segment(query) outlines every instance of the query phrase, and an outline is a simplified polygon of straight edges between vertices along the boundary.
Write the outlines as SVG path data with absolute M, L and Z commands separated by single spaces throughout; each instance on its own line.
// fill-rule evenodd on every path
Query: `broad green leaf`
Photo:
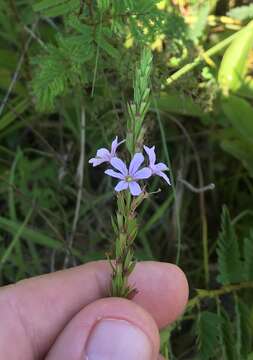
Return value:
M 247 72 L 247 65 L 249 54 L 252 48 L 253 44 L 253 21 L 251 21 L 245 28 L 240 31 L 234 40 L 226 50 L 219 68 L 218 79 L 220 85 L 222 89 L 224 94 L 226 94 L 230 91 L 235 92 L 240 89 L 244 80 L 245 76 Z
M 253 178 L 253 147 L 251 143 L 249 143 L 243 139 L 239 138 L 234 138 L 236 139 L 225 139 L 221 141 L 221 145 L 222 149 L 230 154 L 239 160 L 248 171 L 251 177 L 252 176 Z
M 222 109 L 229 120 L 233 126 L 238 132 L 242 136 L 249 142 L 253 144 L 253 108 L 250 103 L 243 99 L 235 95 L 230 96 L 222 99 Z
M 240 88 L 238 89 L 237 94 L 240 96 L 245 97 L 251 99 L 253 99 L 253 78 L 250 76 L 246 76 L 246 77 L 242 83 Z
M 160 97 L 156 100 L 156 104 L 159 110 L 162 111 L 189 116 L 195 117 L 199 117 L 203 116 L 203 112 L 201 109 L 191 98 L 184 95 L 175 91 L 174 92 L 166 93 L 165 92 L 161 93 Z M 152 108 L 155 104 L 151 104 Z

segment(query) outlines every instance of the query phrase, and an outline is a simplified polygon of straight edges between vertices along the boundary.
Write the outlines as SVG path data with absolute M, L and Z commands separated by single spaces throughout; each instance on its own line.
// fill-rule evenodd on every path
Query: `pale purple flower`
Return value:
M 118 137 L 116 136 L 111 145 L 111 151 L 105 148 L 100 148 L 102 149 L 97 150 L 96 156 L 95 158 L 91 158 L 89 161 L 93 166 L 94 167 L 99 165 L 105 162 L 109 162 L 110 163 L 112 158 L 116 156 L 116 151 L 119 145 L 123 143 L 125 140 L 118 142 Z
M 171 184 L 169 177 L 163 172 L 170 169 L 163 163 L 155 163 L 156 161 L 155 146 L 154 146 L 150 148 L 144 145 L 144 149 L 147 154 L 149 158 L 149 167 L 152 173 L 152 175 L 157 175 L 161 177 L 170 185 L 172 185 Z
M 111 165 L 120 172 L 115 171 L 111 169 L 106 170 L 105 173 L 110 176 L 121 180 L 116 186 L 114 191 L 119 192 L 123 190 L 129 189 L 133 196 L 137 196 L 141 194 L 142 190 L 139 185 L 137 181 L 149 178 L 152 174 L 151 170 L 147 166 L 139 170 L 140 167 L 144 161 L 144 156 L 140 153 L 136 153 L 130 163 L 129 170 L 125 163 L 119 158 L 115 157 L 111 159 Z

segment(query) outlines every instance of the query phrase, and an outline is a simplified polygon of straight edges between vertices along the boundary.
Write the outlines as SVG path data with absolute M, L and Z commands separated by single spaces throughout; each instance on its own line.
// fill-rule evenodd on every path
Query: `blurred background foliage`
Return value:
M 190 284 L 191 298 L 185 313 L 179 321 L 161 332 L 161 349 L 167 359 L 232 359 L 253 360 L 253 206 L 253 79 L 253 5 L 250 0 L 112 0 L 1 0 L 0 5 L 0 243 L 0 280 L 2 285 L 18 281 L 23 278 L 61 269 L 66 266 L 103 258 L 113 244 L 113 232 L 110 220 L 114 207 L 113 188 L 109 178 L 103 175 L 103 169 L 89 168 L 87 162 L 99 147 L 109 145 L 115 135 L 125 138 L 127 116 L 126 106 L 133 94 L 133 75 L 143 47 L 151 47 L 153 54 L 152 87 L 151 104 L 142 130 L 145 145 L 156 145 L 161 159 L 170 164 L 173 188 L 162 187 L 162 191 L 150 197 L 141 208 L 139 220 L 140 228 L 135 249 L 137 260 L 157 260 L 175 262 L 186 272 Z M 154 180 L 151 190 L 156 191 L 159 184 Z

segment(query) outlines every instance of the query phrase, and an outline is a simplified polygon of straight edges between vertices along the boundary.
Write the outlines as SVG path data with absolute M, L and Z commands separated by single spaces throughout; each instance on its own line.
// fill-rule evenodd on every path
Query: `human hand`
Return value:
M 130 283 L 139 290 L 132 301 L 119 298 L 106 298 L 110 284 L 110 277 L 111 269 L 107 261 L 90 262 L 82 266 L 21 281 L 15 285 L 4 287 L 0 290 L 0 358 L 4 360 L 117 360 L 151 360 L 162 359 L 159 355 L 159 329 L 173 322 L 183 311 L 188 298 L 188 285 L 184 273 L 175 265 L 155 262 L 141 262 L 137 264 L 133 273 L 130 277 Z

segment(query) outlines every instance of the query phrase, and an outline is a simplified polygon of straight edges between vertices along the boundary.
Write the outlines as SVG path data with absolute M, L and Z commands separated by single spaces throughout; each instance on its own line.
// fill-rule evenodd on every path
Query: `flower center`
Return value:
M 130 182 L 134 180 L 133 179 L 131 176 L 126 176 L 125 179 L 126 182 Z

